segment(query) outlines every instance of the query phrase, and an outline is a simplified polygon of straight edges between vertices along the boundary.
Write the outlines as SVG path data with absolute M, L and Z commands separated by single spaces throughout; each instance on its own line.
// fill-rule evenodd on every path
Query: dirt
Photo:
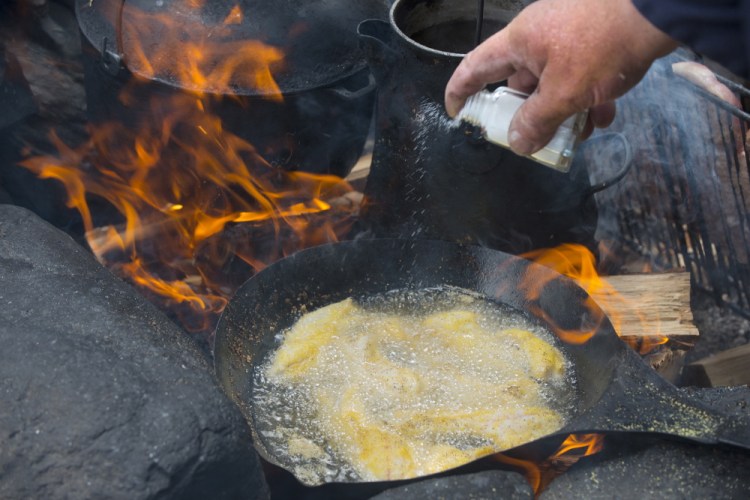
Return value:
M 718 304 L 711 295 L 701 290 L 693 288 L 691 299 L 691 308 L 693 312 L 694 322 L 700 333 L 700 337 L 696 344 L 687 354 L 686 363 L 690 363 L 731 348 L 740 346 L 750 342 L 750 320 L 735 312 L 728 306 L 724 304 Z

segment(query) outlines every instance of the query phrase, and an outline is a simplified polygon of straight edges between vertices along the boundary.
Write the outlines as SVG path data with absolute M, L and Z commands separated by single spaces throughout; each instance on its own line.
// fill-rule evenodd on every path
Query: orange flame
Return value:
M 562 457 L 576 451 L 576 456 L 579 458 L 592 455 L 599 452 L 603 449 L 604 441 L 604 436 L 600 434 L 570 434 L 565 440 L 551 459 L 558 460 Z M 577 452 L 582 449 L 582 453 Z
M 604 434 L 570 434 L 553 454 L 539 464 L 526 460 L 499 453 L 489 457 L 494 460 L 510 466 L 524 475 L 532 488 L 536 497 L 557 477 L 563 473 L 582 458 L 599 453 L 604 448 Z
M 618 335 L 622 331 L 623 319 L 626 314 L 634 316 L 638 322 L 646 328 L 653 328 L 653 324 L 646 326 L 646 321 L 642 314 L 631 304 L 609 283 L 597 273 L 595 257 L 589 249 L 579 244 L 564 244 L 554 248 L 538 250 L 526 253 L 524 257 L 572 279 L 589 294 L 585 306 L 600 323 L 605 318 L 599 311 L 604 309 Z M 641 354 L 646 354 L 658 346 L 666 343 L 670 340 L 655 331 L 652 335 L 639 338 L 629 337 L 625 338 L 632 347 Z M 536 299 L 544 288 L 554 276 L 543 276 L 539 273 L 530 273 L 525 279 L 522 285 L 531 300 Z M 573 344 L 581 344 L 587 342 L 594 334 L 598 325 L 585 331 L 575 330 L 568 330 L 552 325 L 554 330 L 563 341 Z
M 276 169 L 246 140 L 224 129 L 222 121 L 210 111 L 218 96 L 192 92 L 174 93 L 144 102 L 138 93 L 141 83 L 137 78 L 119 96 L 124 106 L 149 107 L 150 112 L 139 112 L 139 124 L 112 123 L 90 127 L 90 139 L 84 144 L 73 148 L 51 134 L 59 155 L 26 159 L 22 164 L 42 178 L 59 180 L 67 191 L 69 205 L 80 213 L 90 248 L 101 263 L 138 286 L 170 312 L 182 315 L 183 325 L 207 334 L 239 283 L 272 262 L 302 248 L 337 240 L 350 229 L 357 206 L 331 203 L 353 190 L 339 177 Z M 281 59 L 281 53 L 258 42 L 243 42 L 241 51 L 230 43 L 221 49 L 233 53 L 225 58 L 219 52 L 219 64 L 201 66 L 207 55 L 193 40 L 185 43 L 182 66 L 167 65 L 167 70 L 192 83 L 192 89 L 226 90 L 241 75 L 263 91 L 278 92 L 270 73 L 270 64 Z M 164 55 L 142 52 L 144 66 L 156 72 L 153 62 L 165 62 Z M 147 29 L 149 22 L 139 25 L 132 16 L 123 21 L 134 31 Z M 227 19 L 230 24 L 242 14 L 238 7 Z M 164 34 L 175 37 L 174 27 L 170 25 Z M 198 8 L 202 2 L 192 2 L 184 8 Z M 104 225 L 96 220 L 109 213 Z
M 582 344 L 588 341 L 596 332 L 599 326 L 606 316 L 600 310 L 592 295 L 609 285 L 599 277 L 595 267 L 595 260 L 593 254 L 585 246 L 577 244 L 564 244 L 555 248 L 531 251 L 522 256 L 572 279 L 589 294 L 584 305 L 592 314 L 595 324 L 590 328 L 584 330 L 578 329 L 566 329 L 554 324 L 550 325 L 557 335 L 565 342 L 573 344 Z M 553 274 L 549 274 L 529 271 L 521 283 L 521 287 L 525 292 L 527 297 L 533 301 L 539 298 L 545 287 L 557 277 Z M 545 318 L 543 311 L 539 310 L 531 312 Z
M 223 22 L 224 25 L 241 24 L 243 20 L 243 14 L 241 9 L 239 5 L 237 5 L 232 8 L 230 12 L 226 17 Z
M 491 456 L 491 458 L 501 463 L 508 465 L 522 473 L 531 487 L 535 494 L 541 491 L 542 477 L 542 472 L 539 466 L 533 462 L 509 456 L 501 453 L 498 453 Z
M 131 71 L 147 79 L 163 79 L 193 91 L 232 95 L 239 89 L 245 88 L 277 101 L 282 99 L 281 92 L 273 76 L 274 72 L 283 69 L 284 59 L 282 51 L 258 40 L 248 40 L 242 36 L 243 13 L 239 5 L 234 6 L 222 21 L 210 25 L 199 12 L 204 3 L 191 0 L 171 2 L 169 12 L 146 12 L 126 3 L 122 12 L 120 37 L 126 64 Z

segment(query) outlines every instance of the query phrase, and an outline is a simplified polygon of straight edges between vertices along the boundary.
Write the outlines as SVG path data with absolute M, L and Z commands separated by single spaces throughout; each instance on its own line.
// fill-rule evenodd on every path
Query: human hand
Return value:
M 445 105 L 449 115 L 456 116 L 468 97 L 481 90 L 488 84 L 507 80 L 510 87 L 531 94 L 515 115 L 510 126 L 509 140 L 512 150 L 521 155 L 532 154 L 545 146 L 565 119 L 589 108 L 589 121 L 583 135 L 590 134 L 594 126 L 607 127 L 615 117 L 614 99 L 622 95 L 639 82 L 655 59 L 671 52 L 678 45 L 675 41 L 657 29 L 639 13 L 629 0 L 538 0 L 527 7 L 505 28 L 489 38 L 465 56 L 446 86 Z

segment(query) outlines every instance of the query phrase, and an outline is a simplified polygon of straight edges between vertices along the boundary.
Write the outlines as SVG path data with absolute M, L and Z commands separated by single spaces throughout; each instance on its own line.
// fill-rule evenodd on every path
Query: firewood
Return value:
M 690 308 L 690 274 L 686 272 L 673 272 L 609 276 L 604 278 L 614 290 L 606 290 L 592 294 L 594 299 L 613 321 L 620 337 L 632 344 L 640 345 L 646 348 L 649 343 L 672 343 L 684 348 L 692 346 L 700 334 L 693 322 L 692 312 Z
M 594 298 L 613 321 L 617 332 L 626 343 L 644 357 L 644 361 L 657 371 L 665 379 L 675 383 L 679 380 L 684 364 L 686 350 L 691 348 L 700 335 L 693 322 L 692 312 L 690 308 L 690 274 L 685 272 L 609 276 L 605 278 L 614 290 L 593 294 Z
M 750 385 L 750 343 L 742 346 L 729 349 L 702 359 L 686 366 L 683 380 L 686 385 L 694 385 L 702 387 L 716 387 L 746 385 Z

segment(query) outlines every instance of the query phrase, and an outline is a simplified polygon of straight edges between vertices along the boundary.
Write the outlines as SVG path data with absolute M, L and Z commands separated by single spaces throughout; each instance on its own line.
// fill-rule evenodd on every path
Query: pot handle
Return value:
M 117 9 L 117 14 L 114 35 L 114 49 L 108 46 L 110 42 L 106 36 L 102 39 L 101 56 L 101 66 L 110 76 L 117 76 L 125 69 L 123 45 L 123 18 L 125 5 L 125 1 L 121 0 Z
M 608 179 L 593 185 L 587 188 L 575 198 L 574 202 L 569 204 L 560 204 L 545 208 L 539 211 L 539 213 L 551 213 L 571 210 L 581 206 L 591 197 L 595 194 L 614 185 L 627 175 L 631 168 L 633 163 L 632 147 L 627 139 L 622 133 L 616 132 L 608 132 L 596 136 L 585 142 L 583 146 L 593 144 L 600 140 L 607 140 L 612 138 L 616 138 L 622 142 L 623 150 L 623 157 L 619 170 Z
M 588 142 L 591 143 L 601 139 L 605 139 L 615 138 L 621 141 L 623 146 L 623 157 L 620 168 L 613 176 L 588 188 L 584 193 L 582 198 L 584 201 L 591 196 L 612 186 L 618 182 L 627 175 L 631 168 L 633 163 L 633 156 L 631 144 L 622 133 L 616 132 L 609 132 L 594 137 Z
M 364 53 L 366 59 L 371 70 L 378 80 L 383 80 L 388 73 L 398 62 L 401 57 L 399 52 L 394 47 L 395 45 L 393 29 L 389 23 L 379 19 L 369 19 L 361 22 L 356 29 L 359 36 L 360 46 Z
M 329 87 L 327 90 L 344 99 L 351 101 L 353 101 L 365 96 L 374 90 L 377 86 L 375 78 L 372 74 L 368 72 L 367 82 L 365 86 L 356 90 L 351 90 L 344 87 Z

